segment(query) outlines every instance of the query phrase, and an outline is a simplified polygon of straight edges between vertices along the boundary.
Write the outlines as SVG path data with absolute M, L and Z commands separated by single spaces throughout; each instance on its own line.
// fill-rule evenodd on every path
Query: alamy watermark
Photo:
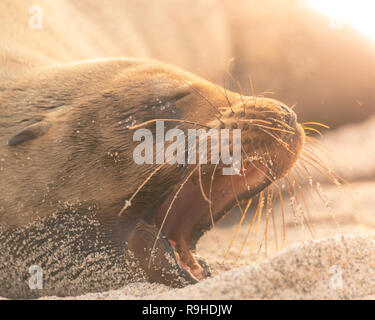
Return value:
M 329 21 L 329 25 L 330 29 L 335 30 L 342 30 L 344 26 L 344 23 L 342 18 L 336 17 L 332 16 Z
M 332 265 L 328 271 L 328 272 L 333 275 L 329 278 L 329 288 L 332 290 L 343 290 L 343 271 L 341 267 L 337 265 Z
M 225 129 L 218 130 L 213 128 L 207 131 L 204 129 L 188 129 L 187 137 L 183 130 L 177 128 L 169 129 L 165 134 L 164 121 L 156 121 L 156 134 L 155 141 L 151 130 L 143 128 L 135 130 L 132 140 L 142 142 L 136 146 L 133 152 L 133 158 L 136 164 L 178 164 L 182 165 L 187 164 L 208 164 L 208 154 L 212 165 L 221 163 L 228 166 L 222 169 L 223 175 L 236 175 L 240 173 L 241 169 L 241 153 L 242 149 L 241 138 L 241 129 L 235 129 L 231 130 Z M 230 151 L 230 131 L 232 131 L 232 155 Z M 210 148 L 208 151 L 208 138 L 210 138 Z M 166 148 L 166 142 L 171 142 Z M 198 155 L 197 152 L 197 139 L 198 141 Z M 155 143 L 155 157 L 154 154 L 154 141 Z
M 29 7 L 29 14 L 32 16 L 29 18 L 28 25 L 31 30 L 39 30 L 43 29 L 43 10 L 41 6 L 39 5 L 33 5 Z
M 39 289 L 43 289 L 43 272 L 42 268 L 38 265 L 32 265 L 31 267 L 30 265 L 29 271 L 30 277 L 28 283 L 31 290 Z

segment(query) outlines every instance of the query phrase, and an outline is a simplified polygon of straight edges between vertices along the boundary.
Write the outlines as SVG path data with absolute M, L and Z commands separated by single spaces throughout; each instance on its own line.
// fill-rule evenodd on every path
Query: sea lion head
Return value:
M 240 201 L 253 198 L 268 186 L 285 175 L 299 158 L 304 142 L 304 133 L 293 110 L 276 100 L 262 97 L 250 97 L 229 91 L 208 81 L 173 66 L 149 60 L 133 59 L 105 59 L 107 60 L 69 64 L 39 72 L 31 78 L 13 84 L 0 96 L 7 118 L 13 118 L 15 125 L 5 127 L 4 136 L 8 137 L 8 144 L 4 149 L 5 182 L 0 205 L 5 209 L 0 219 L 7 224 L 24 225 L 38 217 L 47 217 L 58 208 L 60 203 L 72 203 L 76 206 L 96 207 L 99 218 L 116 247 L 124 246 L 132 251 L 151 280 L 174 286 L 197 282 L 210 274 L 204 261 L 192 253 L 199 238 Z M 187 162 L 189 153 L 188 136 L 191 129 L 217 130 L 220 136 L 219 144 L 208 149 L 207 164 L 196 158 L 196 163 Z M 168 130 L 177 129 L 185 135 L 183 156 L 186 162 L 167 162 L 166 154 L 161 162 L 157 162 L 157 121 L 162 121 L 165 152 L 174 143 L 173 139 L 167 139 Z M 136 136 L 139 129 L 146 130 L 151 134 L 151 161 L 137 162 L 134 156 L 137 147 L 144 141 Z M 221 133 L 228 129 L 228 151 L 234 151 L 239 144 L 233 132 L 240 130 L 240 156 L 238 165 L 224 157 Z M 14 205 L 19 194 L 23 195 L 23 206 L 19 209 Z M 219 163 L 212 163 L 213 151 L 219 151 Z M 234 174 L 222 174 L 231 167 L 235 169 Z M 26 100 L 28 105 L 21 108 Z
M 161 204 L 149 210 L 148 222 L 158 230 L 150 238 L 152 243 L 143 246 L 135 245 L 138 257 L 147 262 L 143 265 L 150 270 L 152 253 L 156 247 L 156 242 L 163 238 L 165 247 L 161 251 L 169 250 L 185 279 L 190 283 L 203 279 L 209 274 L 204 263 L 193 254 L 198 239 L 231 209 L 241 201 L 253 198 L 268 186 L 286 175 L 299 158 L 304 144 L 305 135 L 302 127 L 297 121 L 297 117 L 293 110 L 277 100 L 263 97 L 250 97 L 226 90 L 205 80 L 185 74 L 175 78 L 182 88 L 183 96 L 174 105 L 176 117 L 164 118 L 165 123 L 182 131 L 188 137 L 190 128 L 204 128 L 208 133 L 212 128 L 219 132 L 219 143 L 213 144 L 208 143 L 211 147 L 207 156 L 208 162 L 213 158 L 213 150 L 219 150 L 219 156 L 223 156 L 221 131 L 229 129 L 229 149 L 234 151 L 236 141 L 231 132 L 238 129 L 241 133 L 240 142 L 241 157 L 239 169 L 231 174 L 224 174 L 224 169 L 229 169 L 228 163 L 219 162 L 214 163 L 201 163 L 198 155 L 194 164 L 187 163 L 189 147 L 187 140 L 183 141 L 185 149 L 185 162 L 179 166 L 168 164 L 162 167 L 157 175 L 165 175 L 178 167 L 181 174 L 179 180 L 168 193 Z M 153 270 L 148 272 L 152 279 L 176 286 L 174 279 Z M 145 123 L 151 130 L 158 118 L 152 117 Z M 148 226 L 140 224 L 136 232 L 141 232 L 148 229 L 148 235 L 152 234 Z M 163 259 L 160 253 L 154 261 Z M 142 124 L 133 128 L 143 128 Z M 150 250 L 141 250 L 147 246 Z M 163 268 L 162 262 L 159 267 Z

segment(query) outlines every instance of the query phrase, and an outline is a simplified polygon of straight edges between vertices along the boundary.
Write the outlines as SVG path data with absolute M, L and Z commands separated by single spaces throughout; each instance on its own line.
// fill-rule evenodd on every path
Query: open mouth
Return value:
M 207 225 L 205 228 L 203 225 L 201 230 L 197 230 L 197 234 L 193 237 L 195 238 L 192 243 L 188 244 L 185 241 L 179 242 L 167 238 L 179 267 L 184 270 L 193 278 L 198 282 L 206 278 L 210 273 L 208 266 L 203 259 L 195 255 L 190 249 L 195 246 L 196 241 L 200 238 L 200 234 L 203 233 L 203 229 L 208 229 L 211 227 Z M 236 205 L 237 201 L 241 201 L 247 199 L 249 199 L 255 196 L 265 188 L 269 185 L 270 182 L 265 181 L 259 185 L 249 192 L 248 188 L 241 193 L 237 195 L 237 199 L 232 198 L 219 212 L 215 213 L 215 218 L 214 216 L 215 223 Z
M 249 200 L 287 173 L 297 160 L 301 151 L 303 143 L 303 133 L 297 124 L 296 133 L 292 138 L 290 144 L 293 151 L 277 149 L 277 153 L 267 155 L 267 159 L 274 161 L 264 161 L 264 159 L 252 159 L 247 161 L 239 175 L 227 176 L 220 174 L 215 175 L 209 170 L 200 176 L 196 175 L 186 182 L 178 194 L 172 193 L 158 210 L 154 217 L 155 225 L 167 239 L 179 268 L 188 274 L 192 278 L 198 281 L 207 277 L 208 272 L 196 258 L 192 251 L 200 237 L 228 212 L 243 200 Z
M 211 195 L 210 204 L 203 198 L 200 183 L 192 181 L 188 181 L 174 202 L 173 206 L 163 224 L 164 216 L 169 207 L 174 195 L 163 204 L 155 216 L 155 224 L 169 244 L 179 268 L 185 272 L 190 277 L 196 281 L 204 280 L 210 273 L 207 264 L 193 253 L 196 243 L 206 230 L 210 229 L 213 223 L 218 221 L 240 201 L 254 197 L 271 183 L 265 177 L 260 163 L 245 169 L 241 175 L 229 176 L 216 175 L 211 192 L 207 191 L 206 193 Z M 209 191 L 211 177 L 202 180 L 202 188 Z
M 149 224 L 138 228 L 138 240 L 131 246 L 139 259 L 143 264 L 143 268 L 152 280 L 174 286 L 181 286 L 176 278 L 181 278 L 185 280 L 185 284 L 195 283 L 207 277 L 210 273 L 207 264 L 201 259 L 195 255 L 195 247 L 197 242 L 205 232 L 212 228 L 216 222 L 243 200 L 250 200 L 267 187 L 288 173 L 300 156 L 304 142 L 304 131 L 297 121 L 293 111 L 283 106 L 275 106 L 271 101 L 271 106 L 267 108 L 255 109 L 248 117 L 230 118 L 233 123 L 227 123 L 228 128 L 237 123 L 239 128 L 245 132 L 245 136 L 241 136 L 241 168 L 239 174 L 229 175 L 224 175 L 222 171 L 224 164 L 212 165 L 194 164 L 189 167 L 182 182 L 174 186 L 174 189 L 157 209 L 150 212 Z M 266 120 L 256 119 L 259 114 L 260 118 L 267 114 Z M 234 145 L 234 138 L 228 143 Z M 245 122 L 253 125 L 248 127 Z

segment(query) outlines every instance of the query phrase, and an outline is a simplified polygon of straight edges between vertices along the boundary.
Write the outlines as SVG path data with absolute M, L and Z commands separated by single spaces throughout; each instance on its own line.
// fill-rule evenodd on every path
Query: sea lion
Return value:
M 132 263 L 152 280 L 176 287 L 194 283 L 209 276 L 209 268 L 203 259 L 194 257 L 195 244 L 204 233 L 239 201 L 254 197 L 270 184 L 285 175 L 299 158 L 304 142 L 304 132 L 292 110 L 277 100 L 261 97 L 248 97 L 229 91 L 179 68 L 152 60 L 122 58 L 79 62 L 42 69 L 19 79 L 14 79 L 0 85 L 0 175 L 0 238 L 1 280 L 0 295 L 11 297 L 29 297 L 48 294 L 63 295 L 102 290 L 117 287 L 136 277 L 132 272 Z M 191 128 L 241 129 L 242 166 L 239 174 L 227 176 L 222 174 L 223 163 L 202 165 L 190 164 L 136 164 L 132 155 L 137 142 L 133 140 L 134 128 L 138 126 L 155 132 L 155 119 L 164 119 L 165 129 L 178 128 L 184 132 Z M 43 289 L 30 290 L 28 267 L 38 264 L 43 270 Z
M 182 1 L 166 0 L 113 0 L 105 2 L 99 0 L 65 1 L 58 1 L 41 0 L 36 3 L 32 0 L 23 0 L 19 1 L 3 0 L 0 4 L 0 31 L 3 36 L 0 46 L 0 78 L 23 72 L 29 68 L 92 59 L 128 56 L 142 58 L 152 58 L 179 66 L 194 73 L 203 72 L 216 81 L 221 80 L 223 67 L 232 55 L 225 16 L 220 4 L 215 0 Z M 196 32 L 194 25 L 199 25 L 200 33 Z M 214 62 L 212 56 L 216 57 Z

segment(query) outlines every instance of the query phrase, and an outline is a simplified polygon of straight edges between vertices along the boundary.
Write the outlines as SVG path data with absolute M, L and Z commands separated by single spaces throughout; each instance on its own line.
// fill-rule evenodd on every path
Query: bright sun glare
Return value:
M 355 28 L 363 33 L 368 35 L 375 40 L 375 0 L 306 0 L 311 6 L 325 13 L 337 21 L 348 22 Z

